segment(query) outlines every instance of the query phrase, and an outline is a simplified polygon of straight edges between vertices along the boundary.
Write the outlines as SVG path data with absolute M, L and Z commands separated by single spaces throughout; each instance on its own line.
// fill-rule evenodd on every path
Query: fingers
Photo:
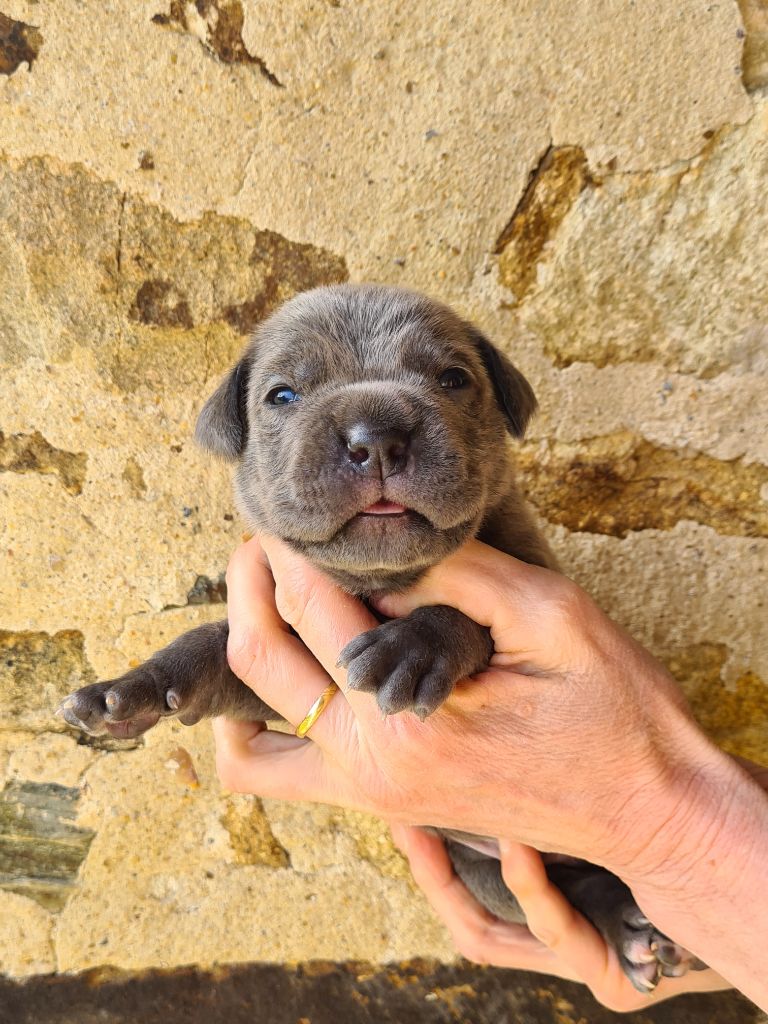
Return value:
M 252 793 L 267 798 L 349 804 L 349 795 L 344 777 L 324 754 L 320 746 L 277 731 L 268 731 L 262 723 L 250 723 L 217 717 L 212 723 L 216 747 L 216 767 L 222 786 L 232 792 Z
M 530 930 L 549 948 L 560 966 L 589 987 L 596 999 L 611 1009 L 624 1012 L 659 1002 L 686 992 L 719 990 L 730 985 L 712 971 L 690 973 L 680 978 L 663 978 L 653 993 L 641 994 L 635 990 L 621 968 L 618 958 L 595 928 L 572 906 L 561 892 L 549 881 L 540 854 L 530 847 L 501 840 L 502 871 L 505 883 L 514 893 L 524 912 Z
M 569 964 L 579 977 L 590 985 L 599 984 L 612 967 L 609 950 L 605 942 L 593 926 L 578 912 L 549 880 L 540 854 L 529 846 L 502 841 L 501 846 L 502 873 L 505 883 L 515 895 L 525 914 L 528 926 L 537 937 Z
M 227 573 L 229 633 L 228 656 L 231 669 L 264 700 L 295 727 L 302 721 L 314 702 L 330 682 L 328 676 L 299 638 L 294 635 L 278 613 L 275 603 L 275 584 L 263 547 L 257 537 L 238 547 L 229 564 Z M 319 742 L 349 729 L 350 711 L 342 694 L 336 693 L 312 727 L 310 739 Z
M 462 955 L 475 962 L 545 972 L 578 981 L 575 973 L 560 968 L 554 955 L 522 925 L 500 921 L 479 904 L 456 875 L 441 839 L 420 829 L 392 824 L 392 837 L 408 858 L 414 879 L 437 914 L 449 930 L 455 946 Z
M 349 642 L 363 632 L 376 627 L 378 622 L 359 600 L 343 591 L 326 576 L 292 551 L 285 543 L 264 537 L 261 541 L 275 580 L 275 605 L 282 619 L 289 623 L 314 655 L 330 677 L 344 688 L 347 673 L 338 664 L 340 652 Z M 379 718 L 375 703 L 369 695 L 351 692 L 344 694 L 358 716 L 363 715 Z M 269 702 L 269 688 L 262 687 L 260 695 Z
M 478 623 L 490 628 L 498 651 L 546 648 L 558 634 L 558 621 L 571 599 L 582 593 L 572 582 L 552 571 L 524 563 L 477 541 L 470 541 L 424 575 L 412 588 L 401 594 L 388 594 L 376 598 L 376 607 L 387 616 L 403 616 L 421 605 L 446 604 L 456 608 Z

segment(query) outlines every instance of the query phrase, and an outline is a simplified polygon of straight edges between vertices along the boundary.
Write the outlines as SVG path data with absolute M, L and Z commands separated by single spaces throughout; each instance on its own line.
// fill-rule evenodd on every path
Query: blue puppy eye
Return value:
M 468 378 L 465 372 L 461 369 L 457 367 L 451 367 L 440 376 L 439 383 L 442 389 L 456 389 L 465 387 L 468 383 Z
M 267 396 L 267 401 L 273 405 L 286 405 L 300 400 L 300 396 L 294 390 L 287 386 L 281 385 L 271 390 Z

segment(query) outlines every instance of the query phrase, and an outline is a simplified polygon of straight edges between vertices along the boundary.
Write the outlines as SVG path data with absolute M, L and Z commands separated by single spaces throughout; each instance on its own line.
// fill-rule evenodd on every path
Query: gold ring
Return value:
M 304 737 L 315 723 L 327 706 L 332 698 L 339 688 L 336 683 L 331 682 L 323 691 L 310 708 L 306 716 L 296 728 L 295 733 L 299 738 Z

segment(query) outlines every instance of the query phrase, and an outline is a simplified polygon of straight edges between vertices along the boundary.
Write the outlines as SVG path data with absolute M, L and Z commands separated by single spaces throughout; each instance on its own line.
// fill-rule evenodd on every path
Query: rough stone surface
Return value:
M 79 867 L 87 855 L 94 832 L 73 825 L 80 791 L 60 784 L 10 781 L 0 795 L 0 888 L 25 896 L 49 910 L 58 911 L 62 909 L 75 884 Z
M 372 279 L 411 285 L 449 301 L 504 347 L 533 382 L 542 408 L 519 455 L 521 478 L 568 572 L 670 666 L 703 726 L 726 750 L 768 760 L 768 650 L 763 593 L 768 572 L 768 293 L 768 114 L 765 4 L 760 0 L 658 4 L 581 0 L 569 4 L 384 0 L 217 0 L 52 4 L 5 0 L 0 17 L 0 767 L 1 806 L 19 808 L 18 794 L 72 792 L 70 828 L 93 837 L 68 864 L 66 898 L 48 909 L 19 892 L 0 891 L 0 970 L 16 975 L 113 967 L 132 970 L 256 960 L 452 958 L 451 943 L 414 888 L 383 824 L 365 815 L 223 794 L 215 778 L 209 730 L 166 723 L 138 742 L 77 740 L 52 713 L 60 696 L 81 683 L 118 674 L 185 629 L 224 615 L 226 560 L 240 535 L 226 468 L 199 455 L 190 440 L 196 412 L 255 324 L 296 291 L 329 281 Z M 512 1005 L 465 992 L 475 982 L 437 971 L 426 1006 L 438 1020 L 504 1012 L 512 1019 L 603 1020 L 605 1015 L 562 990 L 523 977 Z M 699 1019 L 730 1020 L 744 1005 L 702 1000 Z M 199 984 L 186 975 L 160 983 L 177 993 Z M 355 977 L 356 1006 L 379 997 Z M 675 1004 L 653 1019 L 681 1019 Z M 120 993 L 151 991 L 121 980 Z

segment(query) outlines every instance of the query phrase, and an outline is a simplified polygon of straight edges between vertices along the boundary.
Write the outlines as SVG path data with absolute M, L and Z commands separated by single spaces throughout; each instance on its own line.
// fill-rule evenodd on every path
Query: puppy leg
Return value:
M 490 632 L 448 605 L 419 608 L 404 618 L 391 620 L 361 635 L 347 645 L 341 653 L 338 663 L 347 669 L 348 686 L 353 689 L 375 693 L 382 713 L 391 714 L 408 709 L 423 718 L 435 711 L 449 695 L 457 681 L 486 668 L 493 651 Z
M 639 909 L 629 888 L 618 878 L 606 870 L 584 862 L 548 864 L 546 869 L 549 877 L 574 907 L 596 927 L 610 947 L 615 950 L 625 974 L 639 991 L 647 993 L 653 990 L 662 976 L 683 976 L 689 969 L 702 970 L 706 966 L 686 950 L 655 929 Z M 520 905 L 503 882 L 500 861 L 455 842 L 448 841 L 446 845 L 455 870 L 466 886 L 484 907 L 501 919 L 516 923 L 525 921 Z
M 616 951 L 625 974 L 639 991 L 648 993 L 653 990 L 662 976 L 673 977 L 686 974 L 689 969 L 701 970 L 707 967 L 691 953 L 656 929 L 639 908 L 629 888 L 617 877 L 606 870 L 582 861 L 574 864 L 558 863 L 548 865 L 547 874 L 575 907 L 594 924 L 606 940 Z
M 162 717 L 177 716 L 184 725 L 192 725 L 202 718 L 222 715 L 251 720 L 278 720 L 282 717 L 268 707 L 230 671 L 227 661 L 228 622 L 224 620 L 198 627 L 182 635 L 141 665 L 117 679 L 98 683 L 79 689 L 64 700 L 57 712 L 72 726 L 93 734 L 106 733 L 122 738 L 131 738 L 146 732 Z

